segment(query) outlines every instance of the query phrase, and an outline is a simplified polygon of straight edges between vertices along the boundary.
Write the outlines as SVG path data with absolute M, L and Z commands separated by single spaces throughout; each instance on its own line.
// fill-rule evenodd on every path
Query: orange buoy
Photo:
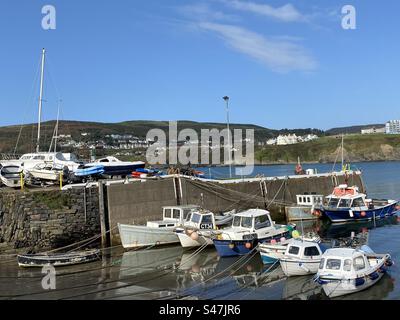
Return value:
M 250 242 L 246 242 L 245 245 L 246 248 L 249 249 L 253 246 L 252 245 Z
M 197 240 L 198 238 L 199 237 L 197 232 L 192 232 L 192 234 L 190 236 L 192 240 Z
M 366 216 L 366 212 L 364 211 L 362 211 L 361 214 L 362 217 L 365 217 Z

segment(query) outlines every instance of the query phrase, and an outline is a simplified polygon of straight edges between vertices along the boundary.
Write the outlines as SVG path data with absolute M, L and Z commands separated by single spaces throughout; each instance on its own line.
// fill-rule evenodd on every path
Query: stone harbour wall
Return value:
M 65 246 L 100 234 L 99 203 L 97 188 L 85 188 L 81 187 L 63 191 L 46 189 L 22 192 L 18 190 L 0 192 L 0 252 L 4 251 L 11 252 L 36 252 Z

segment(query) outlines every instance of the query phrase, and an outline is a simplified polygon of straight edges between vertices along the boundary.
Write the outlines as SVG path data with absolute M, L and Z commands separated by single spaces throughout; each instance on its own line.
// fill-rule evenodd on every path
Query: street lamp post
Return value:
M 228 139 L 228 152 L 229 170 L 230 178 L 232 178 L 232 165 L 231 154 L 232 150 L 231 145 L 230 131 L 229 124 L 229 98 L 228 96 L 224 96 L 223 99 L 224 99 L 226 103 L 227 121 Z

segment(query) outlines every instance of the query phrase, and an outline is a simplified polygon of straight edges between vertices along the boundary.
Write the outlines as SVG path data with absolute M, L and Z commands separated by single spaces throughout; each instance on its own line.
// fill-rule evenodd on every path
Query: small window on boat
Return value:
M 351 204 L 351 200 L 349 199 L 341 199 L 339 203 L 339 206 L 337 207 L 349 208 Z
M 195 213 L 193 213 L 191 219 L 191 221 L 195 223 L 199 223 L 201 218 L 201 216 L 199 214 Z
M 341 260 L 339 259 L 328 259 L 326 265 L 326 269 L 336 270 L 340 270 L 341 266 Z
M 289 254 L 298 255 L 300 248 L 296 246 L 290 246 L 289 249 Z
M 263 215 L 261 216 L 255 217 L 255 229 L 259 229 L 269 227 L 271 226 L 270 219 L 269 221 L 268 215 Z
M 311 201 L 310 197 L 307 197 L 307 202 L 310 203 Z
M 251 228 L 252 226 L 252 217 L 242 217 L 242 219 L 241 226 L 247 228 Z
M 183 210 L 184 219 L 188 218 L 190 215 L 191 209 L 187 209 Z
M 343 270 L 346 271 L 351 271 L 351 266 L 352 262 L 351 259 L 346 259 L 345 261 L 344 259 L 344 263 Z
M 165 209 L 164 214 L 164 218 L 172 218 L 172 210 L 170 209 Z
M 340 199 L 335 198 L 331 198 L 329 201 L 329 206 L 332 207 L 337 207 L 339 200 Z
M 302 197 L 299 197 L 299 203 L 302 203 Z
M 306 203 L 306 197 L 303 197 L 303 202 Z
M 176 225 L 174 224 L 168 224 L 165 226 L 170 227 L 174 227 Z
M 158 227 L 161 228 L 163 228 L 167 226 L 162 224 L 161 224 L 160 223 Z
M 353 201 L 353 207 L 361 207 L 365 205 L 363 200 L 362 197 L 358 197 L 360 198 L 355 198 Z
M 180 210 L 178 209 L 173 209 L 173 218 L 176 219 L 180 219 Z
M 316 256 L 320 255 L 318 248 L 315 246 L 311 247 L 306 247 L 304 251 L 304 255 L 307 256 Z
M 361 270 L 365 268 L 365 264 L 364 260 L 362 256 L 360 256 L 353 259 L 353 264 L 355 271 Z
M 207 223 L 212 224 L 212 216 L 210 215 L 203 215 L 202 222 L 203 223 Z
M 324 268 L 325 258 L 322 258 L 319 265 L 319 269 L 323 269 Z
M 235 216 L 233 220 L 232 226 L 235 227 L 239 227 L 240 225 L 241 217 L 237 216 Z

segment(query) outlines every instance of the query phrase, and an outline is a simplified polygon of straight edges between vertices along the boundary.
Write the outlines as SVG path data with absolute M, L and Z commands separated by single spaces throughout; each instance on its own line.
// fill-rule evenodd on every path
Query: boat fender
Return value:
M 365 282 L 364 278 L 356 278 L 355 281 L 355 286 L 360 286 L 364 284 Z
M 369 274 L 369 278 L 372 280 L 376 280 L 379 276 L 377 272 L 372 272 L 374 273 Z
M 351 210 L 349 210 L 349 215 L 350 217 L 354 217 L 353 211 Z
M 193 232 L 190 237 L 191 237 L 192 240 L 196 240 L 200 237 L 199 236 L 197 232 Z
M 234 243 L 229 243 L 229 245 L 228 245 L 230 249 L 233 249 L 235 247 Z
M 365 217 L 366 216 L 366 212 L 364 211 L 362 211 L 361 214 L 362 217 Z
M 251 249 L 252 245 L 251 242 L 247 242 L 246 241 L 245 246 L 247 249 Z
M 386 273 L 387 271 L 385 267 L 383 266 L 377 270 L 379 273 Z

